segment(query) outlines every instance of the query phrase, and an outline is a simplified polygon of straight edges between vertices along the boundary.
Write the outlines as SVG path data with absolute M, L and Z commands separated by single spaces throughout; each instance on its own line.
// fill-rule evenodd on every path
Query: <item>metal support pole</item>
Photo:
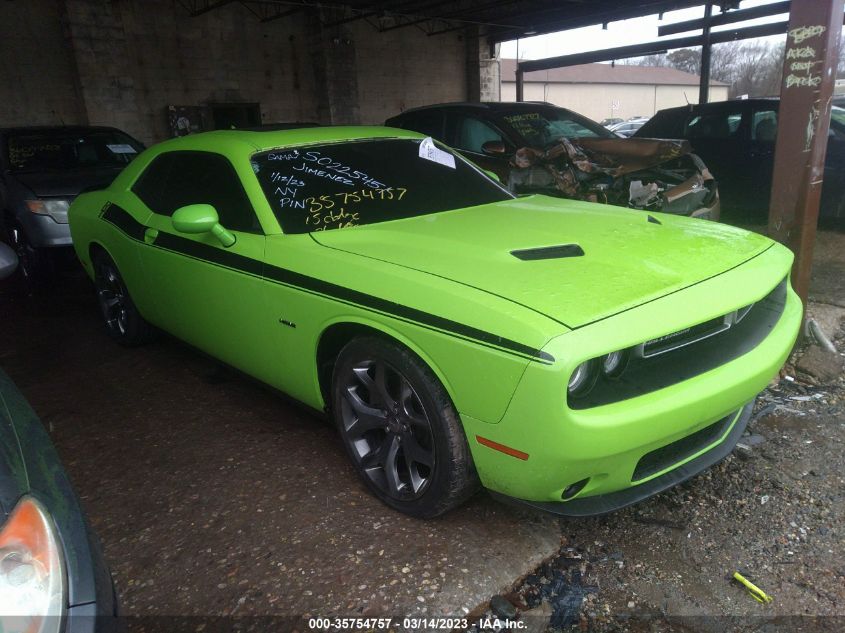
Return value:
M 831 99 L 837 63 L 844 0 L 792 0 L 783 69 L 769 219 L 769 235 L 790 247 L 796 255 L 791 277 L 793 286 L 806 305 L 808 295 L 831 108 Z
M 516 101 L 520 102 L 524 100 L 524 71 L 520 68 L 518 63 L 516 73 Z
M 711 27 L 712 3 L 708 2 L 705 6 L 704 21 L 702 36 L 701 64 L 700 77 L 699 103 L 703 104 L 708 102 L 709 98 L 710 71 L 711 61 L 711 49 L 712 45 L 711 38 Z

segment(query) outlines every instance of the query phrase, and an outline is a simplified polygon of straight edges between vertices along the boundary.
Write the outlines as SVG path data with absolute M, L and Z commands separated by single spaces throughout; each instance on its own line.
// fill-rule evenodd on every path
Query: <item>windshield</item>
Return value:
M 285 233 L 303 233 L 344 228 L 412 217 L 511 199 L 512 195 L 471 164 L 428 139 L 377 139 L 280 149 L 253 155 L 253 168 L 268 200 Z
M 10 167 L 13 172 L 67 170 L 110 167 L 121 168 L 130 162 L 144 147 L 127 135 L 117 131 L 105 130 L 78 131 L 64 130 L 45 130 L 47 131 L 15 132 L 8 136 L 6 149 Z
M 616 137 L 613 133 L 589 119 L 563 109 L 551 108 L 544 108 L 533 111 L 522 109 L 511 111 L 504 111 L 502 115 L 504 119 L 518 134 L 524 138 L 526 146 L 541 148 L 552 144 L 562 138 L 605 137 Z

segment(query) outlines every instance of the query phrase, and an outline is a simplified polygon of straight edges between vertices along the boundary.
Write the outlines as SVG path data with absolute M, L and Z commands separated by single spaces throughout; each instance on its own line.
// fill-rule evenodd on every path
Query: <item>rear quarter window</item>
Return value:
M 685 128 L 689 113 L 686 109 L 681 111 L 667 111 L 659 112 L 636 131 L 635 136 L 639 137 L 654 138 L 675 138 L 679 139 L 684 138 Z

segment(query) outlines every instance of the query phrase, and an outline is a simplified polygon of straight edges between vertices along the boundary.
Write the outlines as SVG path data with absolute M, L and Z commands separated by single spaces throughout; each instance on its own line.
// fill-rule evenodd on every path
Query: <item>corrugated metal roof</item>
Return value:
M 592 63 L 525 73 L 525 82 L 555 83 L 596 83 L 619 84 L 673 85 L 699 85 L 699 76 L 668 67 L 654 67 L 629 65 Z M 516 59 L 501 59 L 501 81 L 515 81 Z M 711 86 L 728 86 L 723 82 L 711 80 Z

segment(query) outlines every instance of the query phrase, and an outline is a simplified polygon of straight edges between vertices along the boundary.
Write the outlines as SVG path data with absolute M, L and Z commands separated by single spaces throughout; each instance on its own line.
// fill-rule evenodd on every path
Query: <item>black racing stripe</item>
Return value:
M 144 241 L 144 235 L 146 228 L 144 225 L 136 221 L 134 217 L 122 208 L 114 204 L 109 204 L 102 212 L 101 217 L 115 226 L 132 238 L 140 241 Z
M 151 245 L 160 248 L 293 287 L 339 300 L 474 341 L 546 363 L 552 363 L 556 360 L 548 353 L 500 336 L 410 307 L 286 269 L 266 264 L 254 259 L 165 232 L 161 230 Z M 130 237 L 139 241 L 144 241 L 145 226 L 138 222 L 127 212 L 116 205 L 111 205 L 103 212 L 102 217 L 123 231 Z
M 160 231 L 153 244 L 157 247 L 176 252 L 198 259 L 257 276 L 261 276 L 264 267 L 263 263 L 257 260 L 188 239 L 172 234 Z
M 374 296 L 278 267 L 267 265 L 263 273 L 266 278 L 321 294 L 411 321 L 421 323 L 433 328 L 453 333 L 463 337 L 480 341 L 493 346 L 500 347 L 527 356 L 549 362 L 554 362 L 554 357 L 545 352 L 503 337 L 435 315 Z

